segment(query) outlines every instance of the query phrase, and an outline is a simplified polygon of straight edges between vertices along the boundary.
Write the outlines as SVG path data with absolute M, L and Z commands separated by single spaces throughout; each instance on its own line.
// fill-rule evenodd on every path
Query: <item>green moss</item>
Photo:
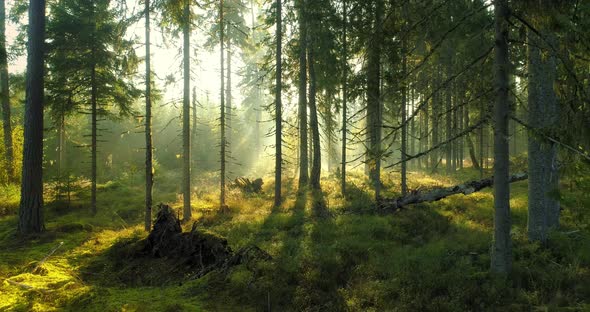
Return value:
M 334 178 L 322 179 L 323 194 L 295 194 L 292 187 L 287 189 L 284 205 L 272 209 L 272 178 L 266 176 L 263 195 L 247 196 L 235 191 L 228 194 L 229 214 L 217 214 L 217 185 L 206 182 L 214 177 L 199 177 L 199 188 L 193 199 L 194 220 L 200 229 L 226 237 L 234 250 L 249 244 L 256 244 L 273 256 L 272 261 L 237 266 L 225 272 L 214 272 L 198 280 L 187 280 L 180 276 L 153 287 L 145 280 L 121 281 L 121 274 L 130 260 L 125 256 L 134 252 L 128 243 L 146 236 L 143 230 L 143 197 L 141 179 L 132 176 L 100 185 L 98 214 L 93 217 L 88 211 L 87 194 L 81 191 L 70 206 L 65 203 L 49 203 L 45 233 L 25 240 L 15 238 L 16 221 L 14 215 L 0 217 L 0 248 L 3 252 L 0 261 L 0 310 L 21 311 L 83 310 L 90 311 L 255 311 L 268 309 L 283 311 L 319 310 L 326 311 L 397 311 L 527 309 L 531 307 L 553 310 L 564 308 L 579 310 L 588 309 L 590 270 L 590 179 L 582 174 L 565 179 L 562 194 L 562 231 L 553 233 L 547 246 L 528 243 L 526 237 L 527 181 L 513 184 L 511 198 L 514 250 L 514 271 L 509 279 L 498 279 L 488 274 L 489 256 L 493 225 L 493 196 L 489 189 L 469 196 L 458 195 L 433 203 L 420 204 L 390 215 L 374 215 L 371 190 L 363 174 L 351 172 L 347 197 L 339 194 L 339 182 Z M 409 173 L 410 188 L 446 186 L 477 178 L 478 172 L 465 170 L 450 177 Z M 174 208 L 182 207 L 177 193 L 177 175 L 163 171 L 155 192 L 156 201 L 169 201 Z M 384 177 L 387 194 L 399 194 L 399 174 L 389 174 Z M 43 265 L 38 274 L 32 274 L 31 269 L 63 240 L 63 245 Z M 155 279 L 165 270 L 164 266 L 145 266 Z M 318 214 L 313 205 L 321 202 L 326 204 L 329 215 Z M 0 193 L 14 199 L 15 190 L 0 188 Z M 192 221 L 182 225 L 188 231 Z M 285 185 L 293 185 L 294 181 L 286 180 Z M 136 276 L 129 270 L 129 280 Z

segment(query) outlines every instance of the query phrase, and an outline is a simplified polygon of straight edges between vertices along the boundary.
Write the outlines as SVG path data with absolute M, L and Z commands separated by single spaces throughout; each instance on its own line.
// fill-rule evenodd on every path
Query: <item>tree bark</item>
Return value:
M 528 234 L 529 240 L 545 242 L 550 228 L 559 226 L 559 201 L 550 193 L 558 191 L 557 145 L 538 136 L 529 135 L 528 142 L 528 166 L 530 174 L 530 178 L 528 195 L 529 199 L 528 210 Z M 529 30 L 528 58 L 529 68 L 528 98 L 529 114 L 528 124 L 536 128 L 536 130 L 549 133 L 559 127 L 559 108 L 553 85 L 556 79 L 556 65 L 555 54 L 547 43 L 552 41 L 552 37 L 541 38 Z M 540 30 L 542 35 L 546 33 L 541 24 Z M 540 55 L 545 52 L 549 53 L 547 57 Z
M 261 113 L 260 98 L 261 96 L 260 87 L 257 83 L 256 90 L 256 102 L 254 107 L 256 119 L 255 130 L 254 137 L 255 135 L 255 158 L 257 162 L 260 157 L 261 146 L 260 139 L 260 133 Z M 250 2 L 251 8 L 251 26 L 252 24 L 250 35 L 254 39 L 254 30 L 256 26 L 256 18 L 254 9 L 255 1 L 251 0 Z M 258 71 L 259 70 L 255 69 L 255 77 L 258 77 Z
M 220 145 L 220 208 L 221 212 L 225 212 L 225 191 L 226 157 L 226 118 L 225 114 L 226 108 L 224 94 L 225 90 L 224 65 L 224 31 L 225 27 L 224 18 L 224 1 L 220 0 L 220 14 L 219 12 L 220 20 L 220 87 L 220 128 L 221 132 Z
M 310 124 L 312 133 L 313 153 L 310 180 L 310 184 L 313 189 L 320 190 L 321 163 L 321 154 L 320 139 L 319 126 L 317 114 L 316 95 L 316 79 L 313 54 L 313 50 L 310 46 L 308 50 L 309 74 L 310 79 L 309 96 Z
M 182 132 L 183 138 L 183 221 L 189 221 L 192 215 L 191 206 L 191 174 L 190 139 L 190 50 L 190 1 L 184 0 L 183 17 L 184 17 L 183 26 L 183 78 L 184 82 L 183 95 L 183 109 L 182 113 L 183 119 L 183 128 Z
M 275 103 L 275 128 L 276 126 L 275 143 L 276 154 L 275 161 L 275 183 L 274 202 L 274 206 L 277 207 L 281 204 L 282 160 L 282 103 L 281 99 L 282 89 L 282 12 L 282 0 L 276 0 L 277 19 L 276 34 L 276 57 L 275 64 L 276 62 Z
M 382 32 L 382 22 L 384 6 L 383 0 L 376 0 L 376 5 L 374 9 L 374 21 L 372 38 L 370 39 L 368 48 L 367 73 L 367 131 L 369 142 L 368 158 L 369 176 L 375 191 L 375 198 L 379 200 L 381 187 L 380 173 L 381 169 L 381 154 L 382 106 L 380 85 L 381 77 L 381 45 L 383 37 Z
M 407 85 L 406 80 L 402 81 L 401 96 L 401 118 L 402 122 L 401 145 L 401 191 L 403 197 L 407 194 L 407 164 L 406 160 L 407 156 L 407 125 L 406 121 L 407 115 Z M 402 77 L 406 77 L 407 66 L 406 49 L 406 42 L 405 38 L 402 42 L 402 47 L 401 51 L 402 55 Z M 405 10 L 405 6 L 404 4 L 404 12 Z M 404 29 L 406 28 L 404 24 Z
M 94 62 L 91 69 L 91 211 L 94 216 L 97 212 L 97 134 L 97 121 L 98 123 L 97 116 L 98 112 L 97 101 L 97 96 L 96 65 Z
M 428 105 L 425 105 L 424 110 L 424 131 L 422 136 L 424 141 L 423 143 L 423 147 L 421 151 L 421 152 L 429 149 L 430 137 L 429 123 L 430 121 L 430 110 Z M 427 156 L 423 158 L 425 163 L 425 166 L 426 170 L 429 170 L 431 165 L 429 159 L 431 158 Z
M 150 39 L 150 0 L 145 0 L 145 7 L 144 11 L 145 17 L 146 63 L 145 82 L 145 97 L 146 105 L 145 128 L 146 150 L 145 171 L 146 169 L 145 199 L 145 230 L 149 232 L 151 228 L 152 212 L 152 198 L 153 176 L 153 172 L 152 155 L 153 151 L 152 142 L 152 130 L 151 125 L 152 121 L 151 102 L 151 72 Z
M 227 79 L 226 88 L 226 126 L 227 130 L 226 132 L 227 152 L 231 159 L 232 151 L 231 153 L 232 135 L 232 88 L 231 83 L 232 85 L 231 76 L 232 71 L 231 48 L 232 50 L 231 41 L 231 37 L 230 32 L 231 26 L 228 22 L 227 31 L 227 57 L 226 55 L 227 63 Z
M 6 17 L 5 0 L 0 0 L 0 92 L 2 111 L 3 129 L 7 175 L 9 182 L 14 181 L 15 176 L 14 167 L 14 160 L 12 136 L 11 115 L 10 105 L 9 82 L 8 67 L 6 41 Z
M 300 147 L 299 168 L 299 187 L 300 189 L 308 184 L 309 176 L 309 170 L 308 166 L 309 162 L 308 155 L 308 143 L 307 108 L 307 60 L 306 56 L 307 46 L 307 29 L 305 11 L 305 0 L 299 0 L 298 3 L 299 7 L 297 8 L 299 15 L 298 21 L 299 27 L 299 91 L 298 105 L 299 115 L 299 143 Z
M 43 182 L 42 177 L 43 171 L 42 167 L 43 157 L 43 111 L 44 89 L 44 48 L 45 26 L 45 0 L 30 0 L 29 10 L 28 43 L 26 87 L 25 117 L 24 124 L 24 142 L 21 190 L 21 197 L 19 211 L 18 231 L 20 234 L 37 233 L 44 230 L 43 217 Z
M 494 205 L 495 212 L 494 217 L 494 237 L 491 261 L 491 272 L 505 274 L 511 270 L 512 258 L 512 246 L 510 234 L 511 222 L 510 208 L 509 169 L 509 160 L 508 123 L 510 112 L 509 95 L 509 70 L 508 21 L 509 14 L 507 0 L 496 0 L 495 5 L 495 52 L 496 56 L 495 71 L 496 87 L 497 91 L 494 109 Z
M 432 112 L 431 116 L 432 122 L 432 146 L 437 146 L 439 142 L 439 129 L 440 105 L 440 92 L 435 90 L 432 100 Z M 430 163 L 433 172 L 436 172 L 439 160 L 439 153 L 436 149 L 431 155 Z M 437 69 L 435 75 L 435 85 L 437 88 L 440 84 L 440 71 L 441 70 Z
M 196 86 L 193 86 L 192 95 L 192 111 L 191 134 L 191 171 L 196 170 L 197 160 L 196 146 L 197 132 L 197 108 L 198 104 L 197 97 Z
M 446 112 L 445 117 L 445 125 L 446 127 L 445 132 L 446 140 L 452 137 L 452 84 L 448 84 L 444 92 L 445 96 L 445 108 Z M 447 174 L 450 174 L 452 171 L 452 143 L 450 143 L 445 146 L 445 165 Z M 451 71 L 452 67 L 451 53 L 452 53 L 450 45 L 447 48 L 446 56 L 445 60 L 446 66 L 445 70 L 447 79 L 452 75 Z
M 411 136 L 410 145 L 410 154 L 414 155 L 416 152 L 415 148 L 416 140 L 416 117 L 415 117 L 411 119 L 410 124 L 410 138 Z M 412 109 L 412 114 L 415 110 L 415 85 L 412 85 L 411 90 L 410 100 Z M 410 169 L 415 169 L 416 167 L 416 159 L 410 161 Z
M 347 14 L 347 0 L 343 0 L 343 40 L 343 50 L 342 54 L 343 66 L 342 106 L 342 134 L 341 161 L 342 159 L 341 168 L 341 193 L 344 194 L 346 193 L 346 155 L 347 147 L 346 149 L 347 141 L 347 111 L 348 89 L 348 72 L 347 29 L 348 25 Z

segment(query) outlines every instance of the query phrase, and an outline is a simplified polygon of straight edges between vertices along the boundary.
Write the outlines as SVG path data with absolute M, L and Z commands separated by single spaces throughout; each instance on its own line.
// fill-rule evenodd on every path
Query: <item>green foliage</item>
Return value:
M 47 86 L 47 96 L 51 114 L 54 120 L 59 122 L 62 115 L 68 115 L 87 108 L 90 104 L 92 86 L 90 78 L 93 67 L 96 72 L 97 101 L 100 115 L 112 117 L 130 115 L 133 101 L 140 96 L 140 91 L 130 81 L 140 63 L 133 47 L 133 42 L 123 38 L 131 20 L 126 20 L 123 11 L 116 6 L 110 6 L 109 1 L 65 0 L 50 3 L 51 15 L 47 24 L 48 50 L 47 61 L 48 65 Z M 117 111 L 113 112 L 114 107 Z

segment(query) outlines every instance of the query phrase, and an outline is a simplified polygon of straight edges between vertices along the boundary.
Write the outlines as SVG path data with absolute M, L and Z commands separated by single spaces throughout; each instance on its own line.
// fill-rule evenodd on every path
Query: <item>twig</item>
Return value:
M 38 270 L 41 265 L 52 255 L 54 254 L 57 249 L 58 249 L 64 244 L 63 241 L 62 241 L 43 258 L 34 268 L 31 272 L 34 273 Z

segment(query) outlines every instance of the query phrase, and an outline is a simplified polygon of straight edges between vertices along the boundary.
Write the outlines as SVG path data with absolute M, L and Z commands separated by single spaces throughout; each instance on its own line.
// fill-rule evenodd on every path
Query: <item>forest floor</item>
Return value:
M 140 176 L 123 178 L 100 185 L 98 215 L 89 215 L 85 193 L 77 196 L 69 208 L 63 203 L 48 203 L 46 208 L 46 233 L 25 239 L 15 237 L 18 188 L 0 187 L 0 311 L 44 311 L 61 310 L 84 311 L 265 311 L 397 311 L 540 310 L 590 311 L 590 173 L 581 171 L 562 183 L 562 228 L 552 234 L 548 246 L 526 242 L 527 181 L 512 184 L 511 206 L 512 210 L 514 253 L 513 273 L 506 280 L 488 274 L 493 224 L 493 198 L 490 189 L 466 196 L 456 195 L 437 202 L 416 205 L 394 213 L 376 213 L 366 180 L 359 174 L 350 175 L 347 196 L 341 195 L 337 178 L 333 176 L 322 179 L 323 193 L 305 192 L 297 195 L 293 180 L 284 180 L 285 202 L 280 208 L 272 209 L 272 180 L 265 180 L 263 193 L 258 195 L 243 194 L 238 190 L 230 190 L 228 196 L 229 213 L 217 214 L 217 186 L 205 181 L 215 181 L 214 177 L 204 176 L 194 181 L 193 215 L 199 229 L 225 237 L 233 250 L 253 243 L 272 255 L 273 260 L 235 266 L 226 272 L 212 272 L 198 280 L 190 276 L 170 278 L 171 262 L 144 262 L 142 275 L 131 269 L 133 260 L 119 246 L 118 242 L 136 241 L 148 235 L 143 229 L 143 187 Z M 447 186 L 478 178 L 476 171 L 464 170 L 450 177 L 413 172 L 409 174 L 410 189 Z M 155 192 L 155 202 L 167 202 L 176 210 L 182 206 L 177 194 L 179 177 L 163 173 L 158 179 Z M 398 193 L 398 174 L 386 174 L 383 182 L 389 196 Z M 57 246 L 57 250 L 33 273 L 37 264 Z M 184 230 L 190 230 L 192 223 L 183 224 Z

